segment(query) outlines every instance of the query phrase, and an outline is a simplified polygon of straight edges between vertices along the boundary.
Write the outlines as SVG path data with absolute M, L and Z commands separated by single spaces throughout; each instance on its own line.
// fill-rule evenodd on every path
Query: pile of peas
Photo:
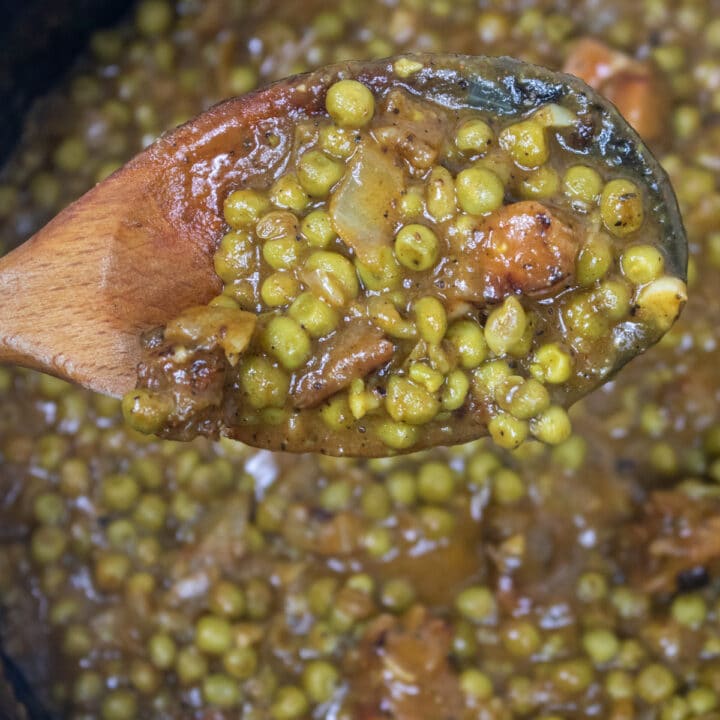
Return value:
M 474 110 L 453 111 L 393 87 L 379 97 L 357 79 L 341 79 L 327 88 L 324 117 L 297 121 L 290 165 L 265 188 L 242 188 L 229 193 L 224 202 L 224 218 L 230 229 L 219 242 L 213 265 L 225 287 L 204 309 L 193 308 L 166 327 L 159 363 L 166 368 L 169 351 L 187 368 L 193 361 L 187 350 L 215 348 L 227 359 L 226 398 L 210 433 L 241 431 L 238 438 L 258 442 L 251 434 L 259 426 L 281 438 L 271 446 L 297 450 L 289 432 L 328 436 L 323 452 L 352 453 L 344 438 L 380 439 L 378 454 L 468 439 L 467 429 L 452 437 L 459 426 L 475 426 L 474 435 L 487 432 L 500 447 L 515 448 L 530 436 L 553 445 L 568 439 L 572 429 L 563 403 L 603 380 L 638 343 L 654 341 L 671 326 L 686 298 L 685 283 L 667 270 L 657 223 L 646 215 L 644 188 L 598 160 L 579 158 L 563 148 L 560 133 L 575 131 L 582 119 L 560 104 L 543 105 L 524 118 L 494 118 Z M 171 378 L 159 390 L 141 377 L 140 388 L 129 393 L 124 400 L 125 418 L 138 430 L 185 438 L 193 417 L 192 398 L 178 405 Z M 392 70 L 401 79 L 423 70 L 421 61 L 401 57 Z M 198 432 L 208 432 L 205 400 L 198 404 Z

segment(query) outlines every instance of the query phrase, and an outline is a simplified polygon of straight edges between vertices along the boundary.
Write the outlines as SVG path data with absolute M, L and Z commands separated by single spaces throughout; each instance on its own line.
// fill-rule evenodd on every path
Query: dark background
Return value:
M 49 89 L 69 66 L 79 50 L 84 47 L 92 30 L 114 24 L 134 4 L 133 0 L 0 0 L 0 166 L 16 142 L 24 114 L 33 98 Z

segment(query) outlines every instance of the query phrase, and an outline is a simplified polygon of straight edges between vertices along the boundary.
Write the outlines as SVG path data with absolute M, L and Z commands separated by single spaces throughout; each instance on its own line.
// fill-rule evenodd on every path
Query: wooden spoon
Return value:
M 240 186 L 257 184 L 283 167 L 292 143 L 295 118 L 324 113 L 325 90 L 340 78 L 354 77 L 379 92 L 392 81 L 451 107 L 461 103 L 502 114 L 515 114 L 572 94 L 580 104 L 593 108 L 597 122 L 594 149 L 611 165 L 620 165 L 644 180 L 662 226 L 669 271 L 684 278 L 687 259 L 687 245 L 676 201 L 666 176 L 644 144 L 610 104 L 576 78 L 506 58 L 419 55 L 407 57 L 424 65 L 422 71 L 405 77 L 395 74 L 397 58 L 365 63 L 343 63 L 281 81 L 257 92 L 223 102 L 166 135 L 62 212 L 24 244 L 0 260 L 0 360 L 41 370 L 109 395 L 120 396 L 135 386 L 141 332 L 166 323 L 187 307 L 209 301 L 222 287 L 213 270 L 212 255 L 225 227 L 221 209 L 224 196 Z M 266 142 L 270 133 L 276 137 L 276 144 Z

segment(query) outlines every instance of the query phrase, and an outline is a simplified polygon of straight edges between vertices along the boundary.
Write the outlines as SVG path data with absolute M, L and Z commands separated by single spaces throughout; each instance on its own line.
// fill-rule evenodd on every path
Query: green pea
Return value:
M 164 527 L 167 513 L 167 504 L 161 495 L 148 493 L 141 497 L 134 511 L 133 518 L 140 527 L 151 532 L 158 532 Z
M 596 202 L 602 190 L 602 179 L 598 172 L 592 168 L 582 165 L 578 165 L 569 168 L 566 172 L 563 181 L 564 194 L 573 200 L 577 200 L 587 205 L 590 205 Z
M 155 667 L 162 670 L 166 670 L 170 668 L 174 665 L 176 657 L 176 645 L 172 637 L 166 633 L 156 633 L 150 637 L 148 644 L 149 657 Z
M 500 135 L 500 145 L 518 165 L 529 168 L 537 167 L 544 164 L 550 158 L 550 150 L 544 128 L 541 124 L 534 120 L 526 120 L 511 125 L 503 130 Z
M 527 420 L 548 409 L 551 401 L 548 391 L 541 383 L 534 379 L 523 380 L 520 376 L 512 376 L 499 385 L 495 394 L 496 401 L 501 408 L 521 420 Z
M 568 415 L 564 408 L 560 406 L 552 406 L 539 413 L 530 423 L 530 431 L 540 441 L 550 445 L 558 445 L 566 441 L 570 436 L 572 432 L 572 426 Z
M 263 244 L 262 253 L 264 259 L 274 270 L 293 270 L 299 265 L 303 248 L 295 237 L 281 237 L 268 240 Z
M 455 135 L 455 145 L 461 152 L 474 155 L 485 153 L 490 147 L 494 140 L 494 134 L 490 126 L 485 121 L 475 118 L 463 122 L 457 129 Z
M 132 476 L 125 474 L 113 474 L 105 477 L 102 482 L 102 498 L 105 505 L 109 510 L 120 511 L 126 511 L 132 508 L 135 504 L 140 494 L 140 489 L 138 483 Z
M 102 720 L 134 720 L 137 716 L 137 697 L 131 690 L 123 689 L 120 689 L 109 692 L 103 701 L 101 708 Z
M 609 241 L 604 235 L 598 234 L 591 236 L 583 246 L 578 255 L 576 269 L 576 274 L 579 284 L 586 286 L 591 285 L 606 275 L 610 268 L 614 259 L 613 249 Z
M 270 190 L 270 198 L 273 204 L 280 208 L 291 210 L 297 213 L 304 211 L 310 201 L 309 196 L 295 174 L 290 173 L 280 177 L 273 185 Z
M 264 281 L 261 286 L 260 295 L 262 300 L 267 306 L 272 308 L 285 306 L 289 304 L 297 297 L 300 286 L 294 275 L 288 272 L 281 271 L 270 274 Z M 228 297 L 236 308 L 237 304 Z
M 361 508 L 365 516 L 374 520 L 381 520 L 387 517 L 390 512 L 390 497 L 388 491 L 383 484 L 372 484 L 367 487 L 362 494 L 361 499 Z
M 380 600 L 383 606 L 392 612 L 401 613 L 410 607 L 415 600 L 416 594 L 415 590 L 410 582 L 401 578 L 394 578 L 386 581 L 383 585 L 380 592 Z
M 453 346 L 458 354 L 461 367 L 468 369 L 473 369 L 479 366 L 487 357 L 488 349 L 482 329 L 476 322 L 468 319 L 462 319 L 454 322 L 449 328 L 446 335 L 447 339 Z
M 497 355 L 504 354 L 523 338 L 527 325 L 527 316 L 519 300 L 514 296 L 508 296 L 500 306 L 492 310 L 486 322 L 484 331 L 485 341 L 492 352 Z
M 447 329 L 447 315 L 444 306 L 441 301 L 434 297 L 430 296 L 426 296 L 416 301 L 414 307 L 418 332 L 422 339 L 431 344 L 438 345 L 443 338 Z
M 523 179 L 520 184 L 520 196 L 526 199 L 536 199 L 540 200 L 554 197 L 558 193 L 560 185 L 560 179 L 556 171 L 552 168 L 548 166 L 543 166 L 528 173 Z
M 408 379 L 393 374 L 387 383 L 386 409 L 393 420 L 414 425 L 421 425 L 430 422 L 437 414 L 439 410 L 439 401 L 424 388 Z
M 441 398 L 441 405 L 443 410 L 448 411 L 452 411 L 457 410 L 463 406 L 470 388 L 470 381 L 466 373 L 460 369 L 456 369 L 447 376 Z
M 136 389 L 125 394 L 122 400 L 122 413 L 125 420 L 130 427 L 139 432 L 149 434 L 157 433 L 162 429 L 173 409 L 173 401 L 165 395 L 142 389 Z
M 320 704 L 331 700 L 340 683 L 340 675 L 337 669 L 327 661 L 319 660 L 308 662 L 303 673 L 303 686 L 306 693 L 312 702 Z
M 73 684 L 73 689 L 72 696 L 74 702 L 80 705 L 84 705 L 89 704 L 97 700 L 102 694 L 104 687 L 103 677 L 99 673 L 87 670 L 83 670 L 77 676 Z
M 221 580 L 214 584 L 210 592 L 209 606 L 213 613 L 231 619 L 236 619 L 242 616 L 244 612 L 246 603 L 244 594 L 242 589 L 234 583 L 225 580 Z
M 472 215 L 482 215 L 493 211 L 502 206 L 504 197 L 504 187 L 501 179 L 489 169 L 478 167 L 473 167 L 461 171 L 456 177 L 456 190 L 458 202 L 463 211 Z
M 33 504 L 35 518 L 40 523 L 48 525 L 61 525 L 66 516 L 65 502 L 59 494 L 52 492 L 44 492 L 36 497 Z
M 549 343 L 539 347 L 534 356 L 534 361 L 529 369 L 537 381 L 553 384 L 561 384 L 568 381 L 571 376 L 573 365 L 573 357 L 567 352 L 557 343 Z
M 389 291 L 397 288 L 401 280 L 401 270 L 392 248 L 386 247 L 377 248 L 375 261 L 371 263 L 362 262 L 356 258 L 355 265 L 359 277 L 365 287 L 375 291 Z
M 202 651 L 208 654 L 215 655 L 221 655 L 229 649 L 232 643 L 232 637 L 231 626 L 227 620 L 218 616 L 208 615 L 201 618 L 197 623 L 195 629 L 195 644 Z
M 426 536 L 434 540 L 440 540 L 449 537 L 455 528 L 456 522 L 455 516 L 449 511 L 444 508 L 432 506 L 425 506 L 420 508 L 418 515 L 423 527 Z
M 159 35 L 167 31 L 171 26 L 173 19 L 173 12 L 171 4 L 165 0 L 144 0 L 138 7 L 136 13 L 136 25 L 141 33 L 148 36 L 154 36 Z
M 334 121 L 341 127 L 361 127 L 369 123 L 374 113 L 375 104 L 372 92 L 360 82 L 353 80 L 342 80 L 333 84 L 328 90 L 326 97 L 326 109 Z
M 268 211 L 270 204 L 268 199 L 264 194 L 252 189 L 242 189 L 233 192 L 225 199 L 223 208 L 225 221 L 233 228 L 238 229 L 254 225 L 263 214 Z
M 232 648 L 223 655 L 223 666 L 226 672 L 232 677 L 240 680 L 244 680 L 253 676 L 257 670 L 258 660 L 256 651 L 251 647 L 240 647 L 238 648 Z
M 336 328 L 340 320 L 338 312 L 323 301 L 308 291 L 298 296 L 290 307 L 288 313 L 311 337 L 318 338 L 328 334 Z
M 672 696 L 676 689 L 677 685 L 676 679 L 670 670 L 661 664 L 654 663 L 644 667 L 637 676 L 636 681 L 636 689 L 637 693 L 642 700 L 651 705 L 658 704 Z
M 431 461 L 423 464 L 420 468 L 417 479 L 417 492 L 422 501 L 429 503 L 443 503 L 448 501 L 452 498 L 455 488 L 455 474 L 453 470 L 444 463 Z
M 298 163 L 298 178 L 305 191 L 313 198 L 323 198 L 327 196 L 332 188 L 343 176 L 345 169 L 344 163 L 334 159 L 318 150 L 310 150 L 302 155 Z
M 609 662 L 619 653 L 620 644 L 616 635 L 609 630 L 599 628 L 585 632 L 582 639 L 583 648 L 595 663 L 602 664 Z
M 489 420 L 488 430 L 494 442 L 500 447 L 508 449 L 514 449 L 520 446 L 524 442 L 527 437 L 528 431 L 528 426 L 526 422 L 518 419 L 507 413 L 500 413 Z
M 414 425 L 403 422 L 383 422 L 378 425 L 376 429 L 377 435 L 387 447 L 396 450 L 405 450 L 410 448 L 416 444 L 418 440 L 418 429 Z
M 626 179 L 619 179 L 608 182 L 603 190 L 600 204 L 602 220 L 609 232 L 618 237 L 624 237 L 636 231 L 642 226 L 644 219 L 644 210 L 642 193 L 636 184 Z
M 411 270 L 418 271 L 427 270 L 435 265 L 439 252 L 439 241 L 434 232 L 428 227 L 418 224 L 410 224 L 404 226 L 397 234 L 395 240 L 395 253 L 400 263 Z
M 99 589 L 104 592 L 118 592 L 124 585 L 131 568 L 130 560 L 127 555 L 121 552 L 107 552 L 99 556 L 96 562 L 94 570 L 94 580 Z
M 336 236 L 331 220 L 330 215 L 327 210 L 320 208 L 312 211 L 302 219 L 300 226 L 301 233 L 312 247 L 325 248 Z
M 261 409 L 269 407 L 275 407 L 280 408 L 284 406 L 289 388 L 289 379 L 282 369 L 276 367 L 266 358 L 253 356 L 243 360 L 240 369 L 240 384 L 249 404 L 256 409 Z
M 625 276 L 634 284 L 645 284 L 660 277 L 664 269 L 664 259 L 662 253 L 656 248 L 651 245 L 636 245 L 628 248 L 623 252 L 620 263 Z
M 208 660 L 194 647 L 184 647 L 178 654 L 176 659 L 175 668 L 179 681 L 183 685 L 192 685 L 200 681 L 208 673 Z
M 698 594 L 684 594 L 675 598 L 671 607 L 671 613 L 674 619 L 682 625 L 693 628 L 697 628 L 701 626 L 705 620 L 707 613 L 707 607 L 704 598 Z
M 459 679 L 460 688 L 464 694 L 473 698 L 481 701 L 490 699 L 493 694 L 493 687 L 492 682 L 488 675 L 478 670 L 470 668 L 465 670 L 460 674 Z
M 533 623 L 529 620 L 515 619 L 507 622 L 502 629 L 502 641 L 503 645 L 510 654 L 517 657 L 530 657 L 539 650 L 541 642 L 541 635 Z
M 234 679 L 224 674 L 218 673 L 208 675 L 204 678 L 202 690 L 204 699 L 211 705 L 220 708 L 227 709 L 237 707 L 242 699 L 240 688 L 238 682 Z
M 455 186 L 452 176 L 448 170 L 441 166 L 435 166 L 426 180 L 426 206 L 429 213 L 436 222 L 441 222 L 449 219 L 457 212 L 455 193 Z
M 477 585 L 466 588 L 458 595 L 455 601 L 455 606 L 462 616 L 475 623 L 485 623 L 493 621 L 497 613 L 497 604 L 493 593 L 488 587 Z
M 308 702 L 306 697 L 301 689 L 290 685 L 279 687 L 270 710 L 271 716 L 274 720 L 291 720 L 304 716 L 308 709 Z
M 411 506 L 415 503 L 417 492 L 416 481 L 412 473 L 405 471 L 395 471 L 388 476 L 386 482 L 389 493 L 392 499 L 397 505 L 406 507 Z
M 309 359 L 312 350 L 309 336 L 297 321 L 290 317 L 277 316 L 272 318 L 262 333 L 261 342 L 264 350 L 273 356 L 288 370 L 296 370 Z
M 303 267 L 303 278 L 317 296 L 334 307 L 343 307 L 358 296 L 360 289 L 354 266 L 347 258 L 335 252 L 323 251 L 316 251 L 309 256 Z

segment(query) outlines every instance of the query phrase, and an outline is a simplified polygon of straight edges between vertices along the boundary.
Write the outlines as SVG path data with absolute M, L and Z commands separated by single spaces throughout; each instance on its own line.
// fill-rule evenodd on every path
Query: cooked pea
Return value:
M 299 295 L 289 308 L 289 314 L 311 337 L 316 338 L 326 335 L 335 329 L 339 321 L 339 316 L 336 310 L 308 291 Z
M 206 676 L 208 671 L 208 661 L 200 652 L 197 648 L 191 646 L 181 649 L 177 656 L 175 666 L 175 670 L 182 685 L 192 685 L 196 683 Z
M 642 700 L 652 705 L 657 704 L 669 698 L 675 692 L 677 684 L 675 678 L 670 670 L 661 664 L 655 663 L 646 666 L 641 670 L 636 679 L 636 687 L 637 693 Z
M 602 179 L 598 172 L 594 169 L 583 165 L 578 165 L 569 168 L 566 172 L 563 181 L 563 188 L 566 195 L 574 200 L 578 200 L 587 205 L 590 205 L 596 202 L 602 190 Z
M 520 184 L 520 196 L 527 199 L 546 199 L 556 196 L 560 187 L 560 179 L 556 171 L 552 168 L 548 166 L 543 166 L 527 174 Z
M 636 284 L 646 284 L 656 279 L 662 274 L 664 267 L 664 259 L 662 253 L 656 248 L 650 245 L 638 245 L 627 248 L 623 253 L 620 262 L 624 275 L 632 282 Z
M 424 506 L 419 509 L 418 515 L 427 537 L 434 540 L 441 540 L 449 537 L 455 529 L 456 523 L 456 519 L 452 512 L 440 507 L 430 506 Z
M 306 362 L 311 354 L 311 343 L 308 335 L 298 322 L 290 317 L 274 316 L 264 330 L 261 340 L 264 349 L 278 360 L 286 369 L 293 370 L 298 368 Z
M 355 133 L 351 130 L 332 125 L 326 126 L 320 129 L 319 145 L 326 153 L 334 157 L 342 159 L 346 159 L 352 154 L 356 147 Z
M 651 326 L 658 331 L 664 332 L 669 329 L 687 300 L 687 288 L 684 282 L 677 278 L 663 276 L 649 284 L 641 290 L 637 297 L 635 304 L 637 311 L 637 317 Z
M 318 296 L 333 307 L 342 307 L 359 295 L 360 289 L 355 269 L 350 261 L 338 253 L 326 251 L 315 251 L 306 261 L 303 268 L 305 281 Z
M 242 615 L 245 609 L 245 597 L 241 588 L 235 584 L 229 581 L 221 580 L 214 585 L 210 591 L 209 606 L 213 613 L 232 619 L 237 619 Z
M 643 197 L 641 191 L 633 182 L 623 179 L 609 181 L 603 190 L 600 203 L 602 219 L 607 229 L 616 236 L 624 237 L 636 231 L 642 226 L 644 219 Z
M 671 613 L 674 619 L 682 625 L 694 628 L 701 626 L 705 620 L 707 613 L 707 607 L 704 598 L 698 594 L 687 594 L 676 597 L 671 606 Z
M 149 493 L 141 496 L 133 514 L 133 519 L 139 527 L 151 532 L 158 532 L 164 527 L 167 513 L 167 506 L 166 502 L 161 495 Z
M 209 704 L 219 708 L 227 709 L 236 707 L 241 701 L 241 694 L 238 682 L 234 679 L 226 675 L 219 673 L 215 673 L 205 677 L 203 681 L 203 697 Z
M 270 710 L 271 715 L 274 720 L 291 720 L 304 716 L 308 709 L 308 701 L 303 691 L 295 686 L 289 685 L 279 687 Z
M 518 165 L 529 168 L 539 167 L 549 160 L 550 150 L 543 126 L 534 120 L 526 120 L 511 125 L 503 130 L 500 135 L 500 145 Z
M 495 396 L 499 406 L 520 420 L 527 420 L 537 415 L 548 408 L 550 404 L 550 397 L 548 391 L 541 383 L 534 379 L 525 380 L 517 376 L 512 376 L 499 385 L 496 391 Z
M 62 523 L 66 515 L 65 502 L 59 494 L 51 492 L 44 492 L 37 496 L 33 504 L 34 514 L 39 523 L 50 525 L 58 525 Z
M 591 236 L 583 246 L 578 255 L 576 267 L 576 274 L 579 285 L 588 286 L 603 278 L 608 272 L 614 260 L 613 249 L 608 239 L 599 233 Z
M 215 271 L 225 283 L 230 283 L 243 276 L 253 266 L 255 253 L 252 240 L 246 232 L 240 231 L 231 231 L 223 237 L 214 256 L 214 265 Z
M 172 402 L 167 396 L 143 389 L 137 389 L 129 392 L 122 398 L 122 414 L 128 425 L 139 432 L 151 434 L 158 432 L 163 428 L 172 410 Z
M 335 234 L 329 213 L 324 209 L 320 208 L 312 211 L 302 219 L 300 226 L 301 233 L 312 247 L 325 248 L 334 239 Z
M 295 174 L 286 174 L 277 179 L 270 190 L 270 198 L 273 204 L 280 208 L 291 210 L 297 213 L 303 212 L 311 200 Z
M 436 166 L 432 170 L 426 182 L 426 203 L 427 209 L 432 218 L 437 222 L 441 222 L 450 218 L 456 213 L 455 188 L 454 182 L 452 176 L 448 170 L 441 166 Z
M 490 170 L 480 167 L 473 167 L 461 171 L 456 177 L 456 189 L 458 202 L 463 211 L 475 215 L 485 214 L 497 209 L 502 206 L 504 194 L 504 185 L 498 176 Z
M 488 587 L 478 585 L 469 587 L 462 591 L 457 597 L 455 603 L 457 610 L 466 618 L 475 623 L 485 623 L 494 621 L 497 611 L 497 606 L 494 594 Z
M 520 474 L 515 471 L 508 468 L 501 468 L 493 475 L 493 498 L 499 505 L 511 505 L 516 503 L 523 499 L 527 494 L 527 490 L 524 482 Z
M 419 299 L 415 303 L 414 308 L 418 330 L 420 337 L 427 342 L 433 344 L 438 344 L 443 338 L 447 329 L 447 317 L 444 305 L 435 297 L 428 296 Z
M 618 653 L 620 646 L 618 639 L 614 633 L 609 630 L 599 628 L 585 632 L 582 639 L 584 649 L 594 662 L 598 664 L 603 664 L 611 661 Z
M 490 699 L 493 694 L 493 687 L 491 679 L 485 673 L 475 669 L 466 669 L 460 674 L 459 681 L 461 690 L 464 694 L 481 701 Z
M 195 628 L 195 644 L 202 651 L 208 654 L 215 655 L 221 655 L 229 649 L 232 643 L 232 636 L 231 627 L 229 623 L 226 619 L 212 615 L 208 615 L 199 619 Z
M 253 676 L 257 669 L 258 661 L 256 651 L 251 647 L 239 647 L 237 648 L 232 648 L 225 653 L 222 660 L 225 671 L 233 678 L 240 680 L 244 680 Z
M 453 470 L 445 464 L 440 462 L 427 462 L 422 465 L 419 471 L 417 479 L 417 492 L 419 496 L 424 502 L 431 503 L 444 503 L 450 500 L 453 494 L 455 487 L 455 476 Z
M 508 296 L 500 306 L 492 310 L 486 322 L 484 331 L 485 341 L 492 352 L 497 355 L 505 354 L 517 343 L 523 338 L 527 325 L 527 316 L 519 300 L 514 296 Z
M 373 484 L 366 488 L 361 497 L 361 507 L 364 515 L 369 518 L 377 520 L 385 519 L 390 511 L 390 498 L 387 490 L 383 485 L 377 484 Z
M 134 720 L 137 716 L 137 697 L 131 690 L 123 689 L 110 691 L 103 701 L 101 708 L 101 713 L 103 720 Z
M 397 234 L 395 240 L 395 253 L 400 263 L 411 270 L 422 271 L 433 267 L 437 260 L 439 252 L 439 244 L 436 234 L 429 228 L 419 224 L 410 224 L 404 226 Z
M 301 157 L 298 166 L 298 178 L 302 186 L 311 197 L 318 198 L 323 198 L 327 196 L 331 189 L 343 176 L 345 169 L 344 163 L 340 162 L 317 150 L 310 150 Z
M 257 410 L 269 407 L 283 407 L 289 388 L 289 379 L 285 373 L 265 358 L 254 356 L 244 360 L 240 368 L 240 383 L 250 405 Z
M 441 405 L 443 410 L 450 411 L 456 410 L 463 406 L 470 388 L 470 381 L 466 373 L 459 369 L 457 369 L 448 374 L 441 397 Z
M 279 307 L 287 305 L 294 300 L 298 293 L 300 287 L 298 282 L 292 274 L 284 271 L 279 271 L 267 277 L 263 282 L 261 289 L 261 298 L 266 305 L 270 307 Z
M 140 494 L 140 489 L 138 483 L 132 476 L 125 474 L 113 474 L 104 478 L 102 482 L 102 496 L 104 504 L 109 510 L 126 511 L 133 507 L 137 500 Z
M 488 349 L 482 329 L 477 323 L 471 320 L 457 320 L 447 330 L 447 338 L 457 350 L 461 366 L 466 369 L 473 369 L 479 366 L 487 357 Z
M 172 7 L 167 0 L 145 0 L 137 7 L 136 16 L 136 24 L 141 33 L 148 36 L 155 36 L 164 33 L 171 25 L 173 18 L 173 12 Z
M 500 413 L 489 420 L 488 430 L 493 440 L 498 446 L 509 449 L 518 448 L 527 437 L 528 431 L 528 426 L 526 422 L 518 419 L 507 413 Z
M 154 666 L 159 669 L 166 670 L 172 667 L 175 661 L 176 655 L 176 645 L 172 637 L 166 633 L 156 633 L 148 640 L 148 649 L 150 658 Z
M 542 637 L 533 623 L 528 620 L 519 619 L 509 621 L 502 627 L 502 642 L 507 651 L 513 655 L 519 657 L 528 657 L 534 654 L 539 649 Z
M 490 126 L 484 121 L 480 119 L 471 119 L 463 122 L 457 129 L 455 135 L 455 146 L 462 152 L 470 154 L 481 154 L 486 152 L 492 144 L 494 140 L 494 134 Z
M 307 694 L 311 701 L 318 704 L 328 702 L 333 696 L 339 684 L 340 678 L 338 670 L 328 662 L 320 660 L 308 662 L 303 673 L 303 686 Z
M 571 375 L 573 364 L 573 360 L 570 354 L 565 351 L 558 343 L 550 343 L 540 346 L 534 356 L 534 361 L 530 368 L 534 377 L 541 382 L 545 382 L 553 384 L 560 384 L 568 381 Z
M 530 422 L 530 431 L 537 439 L 549 445 L 557 445 L 567 440 L 570 436 L 572 432 L 571 422 L 565 409 L 560 406 L 555 405 L 550 407 L 541 413 Z
M 353 80 L 341 80 L 332 85 L 328 90 L 326 98 L 326 108 L 329 114 L 339 126 L 358 128 L 368 124 L 374 115 L 375 104 L 372 92 L 360 82 Z
M 362 262 L 356 258 L 355 263 L 358 275 L 365 288 L 376 291 L 389 291 L 397 288 L 402 279 L 400 266 L 392 249 L 388 247 L 383 247 L 377 250 L 376 261 L 371 264 Z
M 590 294 L 581 294 L 570 298 L 563 310 L 563 317 L 566 327 L 572 334 L 591 339 L 599 339 L 608 332 L 608 318 L 603 314 L 599 313 Z
M 271 207 L 266 195 L 251 189 L 240 189 L 228 195 L 224 202 L 224 217 L 226 221 L 232 228 L 239 229 L 253 225 Z
M 303 248 L 295 237 L 280 237 L 268 240 L 263 244 L 262 253 L 264 259 L 274 270 L 292 270 L 298 266 Z
M 439 401 L 424 388 L 408 379 L 393 374 L 387 383 L 386 409 L 393 420 L 414 425 L 421 425 L 431 421 L 436 416 L 439 409 Z

